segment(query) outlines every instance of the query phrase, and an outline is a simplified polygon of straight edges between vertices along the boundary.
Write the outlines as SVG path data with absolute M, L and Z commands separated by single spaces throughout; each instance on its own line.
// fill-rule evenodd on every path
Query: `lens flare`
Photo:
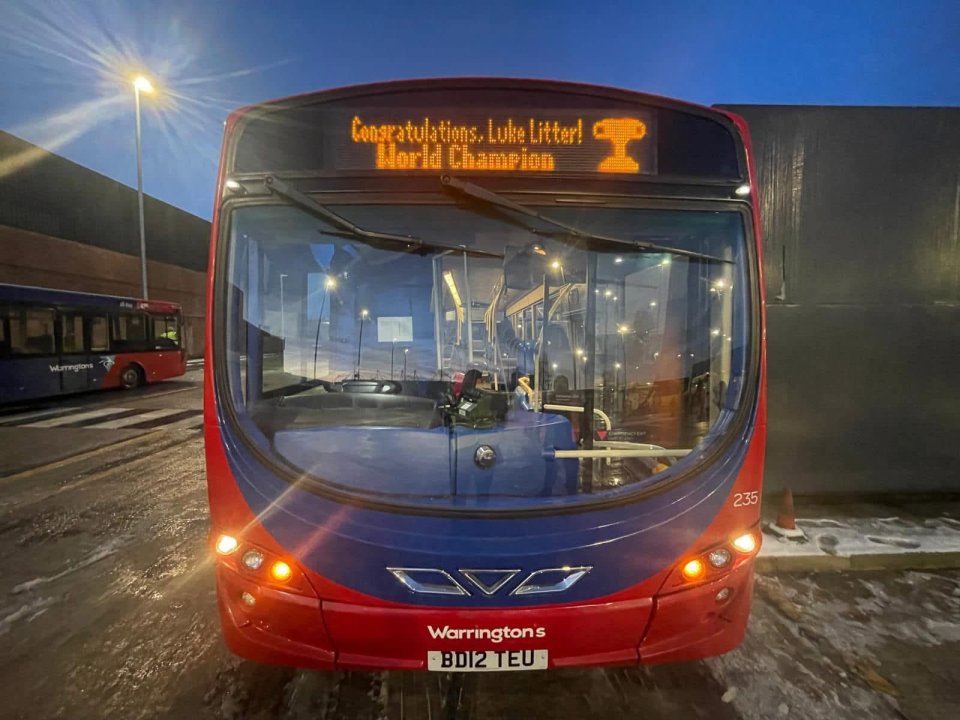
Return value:
M 135 178 L 134 145 L 132 128 L 135 87 L 142 96 L 144 162 L 148 193 L 157 177 L 171 176 L 187 189 L 195 177 L 216 171 L 224 114 L 251 101 L 246 92 L 248 78 L 293 61 L 288 57 L 260 66 L 225 66 L 221 59 L 227 54 L 209 51 L 215 17 L 199 18 L 194 12 L 155 4 L 134 4 L 111 0 L 83 5 L 62 0 L 47 0 L 41 3 L 5 3 L 0 38 L 8 74 L 22 74 L 32 91 L 60 99 L 58 104 L 38 115 L 14 105 L 5 130 L 37 147 L 7 156 L 0 163 L 0 178 L 30 166 L 86 137 L 93 146 L 101 145 L 128 151 L 130 162 L 112 166 L 108 157 L 90 167 L 131 185 Z M 207 202 L 164 197 L 199 215 L 207 212 Z

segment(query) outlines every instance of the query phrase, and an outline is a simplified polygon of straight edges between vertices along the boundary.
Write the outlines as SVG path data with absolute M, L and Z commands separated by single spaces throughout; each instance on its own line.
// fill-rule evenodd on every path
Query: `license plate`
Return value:
M 429 671 L 452 672 L 516 671 L 548 669 L 548 650 L 491 650 L 489 651 L 427 651 L 427 666 Z

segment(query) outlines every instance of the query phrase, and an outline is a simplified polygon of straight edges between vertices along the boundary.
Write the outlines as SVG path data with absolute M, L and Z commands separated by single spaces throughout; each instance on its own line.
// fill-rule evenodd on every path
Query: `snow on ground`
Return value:
M 38 588 L 46 586 L 117 553 L 123 546 L 129 542 L 129 538 L 121 536 L 112 538 L 96 547 L 78 562 L 71 564 L 61 571 L 53 575 L 39 577 L 20 583 L 9 590 L 11 596 L 23 596 L 11 606 L 0 609 L 0 636 L 8 633 L 15 624 L 21 621 L 30 623 L 45 613 L 52 606 L 64 598 L 62 594 L 55 596 L 39 596 L 34 593 Z
M 120 536 L 109 540 L 93 550 L 88 555 L 78 562 L 69 566 L 55 575 L 35 578 L 12 587 L 11 594 L 17 594 L 33 590 L 40 586 L 53 582 L 79 570 L 98 562 L 116 553 L 128 542 L 129 538 Z
M 944 516 L 917 522 L 896 517 L 878 518 L 801 518 L 796 520 L 797 527 L 805 530 L 807 542 L 788 541 L 766 533 L 760 553 L 761 557 L 833 556 L 846 558 L 861 555 L 880 555 L 910 553 L 960 553 L 960 521 Z
M 716 679 L 726 688 L 725 696 L 743 718 L 774 718 L 798 715 L 806 719 L 848 717 L 941 717 L 957 690 L 944 688 L 958 672 L 942 665 L 944 658 L 956 657 L 960 644 L 960 572 L 848 572 L 758 576 L 749 630 L 742 646 L 730 654 L 705 661 Z
M 845 650 L 872 658 L 874 651 L 892 639 L 915 645 L 931 647 L 960 640 L 960 598 L 950 592 L 951 586 L 956 587 L 956 581 L 941 574 L 914 571 L 901 573 L 893 582 L 882 582 L 868 575 L 848 579 L 852 597 L 823 596 L 819 591 L 822 581 L 812 577 L 797 578 L 795 584 L 804 591 L 796 593 L 794 601 L 804 606 L 831 630 L 833 643 Z M 942 584 L 944 592 L 932 594 L 928 590 Z
M 21 605 L 16 609 L 0 618 L 0 635 L 5 635 L 17 621 L 25 619 L 27 622 L 31 622 L 44 613 L 56 600 L 51 597 L 41 597 Z
M 834 720 L 841 717 L 892 718 L 898 717 L 885 699 L 856 679 L 841 656 L 821 646 L 822 638 L 804 632 L 802 627 L 780 617 L 772 606 L 755 601 L 747 636 L 740 648 L 728 654 L 705 661 L 715 678 L 727 688 L 723 700 L 729 699 L 739 716 L 747 720 L 768 720 L 772 718 L 799 717 L 805 720 Z

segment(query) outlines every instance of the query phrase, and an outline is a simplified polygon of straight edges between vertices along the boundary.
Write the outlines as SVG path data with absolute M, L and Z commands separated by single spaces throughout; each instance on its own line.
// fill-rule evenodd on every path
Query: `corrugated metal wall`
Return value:
M 768 490 L 790 485 L 797 492 L 863 492 L 960 490 L 960 119 L 960 108 L 861 108 L 734 105 L 724 107 L 745 116 L 753 135 L 763 221 L 769 328 L 769 394 Z
M 140 257 L 137 194 L 135 190 L 63 158 L 46 152 L 8 133 L 0 132 L 0 224 Z M 145 195 L 145 229 L 148 259 L 205 272 L 208 258 L 210 222 Z

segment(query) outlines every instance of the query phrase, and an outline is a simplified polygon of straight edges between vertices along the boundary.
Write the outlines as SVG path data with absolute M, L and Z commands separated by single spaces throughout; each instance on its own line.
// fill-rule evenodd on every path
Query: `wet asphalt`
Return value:
M 54 463 L 44 463 L 42 442 L 29 455 L 36 429 L 7 426 L 0 451 L 30 458 L 22 469 L 0 474 L 0 718 L 266 718 L 343 720 L 393 718 L 711 718 L 955 718 L 960 704 L 960 572 L 887 571 L 759 577 L 748 636 L 740 649 L 720 658 L 668 666 L 452 676 L 424 673 L 324 673 L 260 666 L 233 658 L 220 641 L 211 563 L 206 553 L 208 517 L 200 430 L 159 424 L 118 437 L 105 430 L 71 426 L 58 445 L 75 436 L 77 453 L 60 453 Z M 76 398 L 61 405 L 79 410 L 119 405 L 149 410 L 200 407 L 199 371 L 193 373 L 171 393 L 141 391 Z

